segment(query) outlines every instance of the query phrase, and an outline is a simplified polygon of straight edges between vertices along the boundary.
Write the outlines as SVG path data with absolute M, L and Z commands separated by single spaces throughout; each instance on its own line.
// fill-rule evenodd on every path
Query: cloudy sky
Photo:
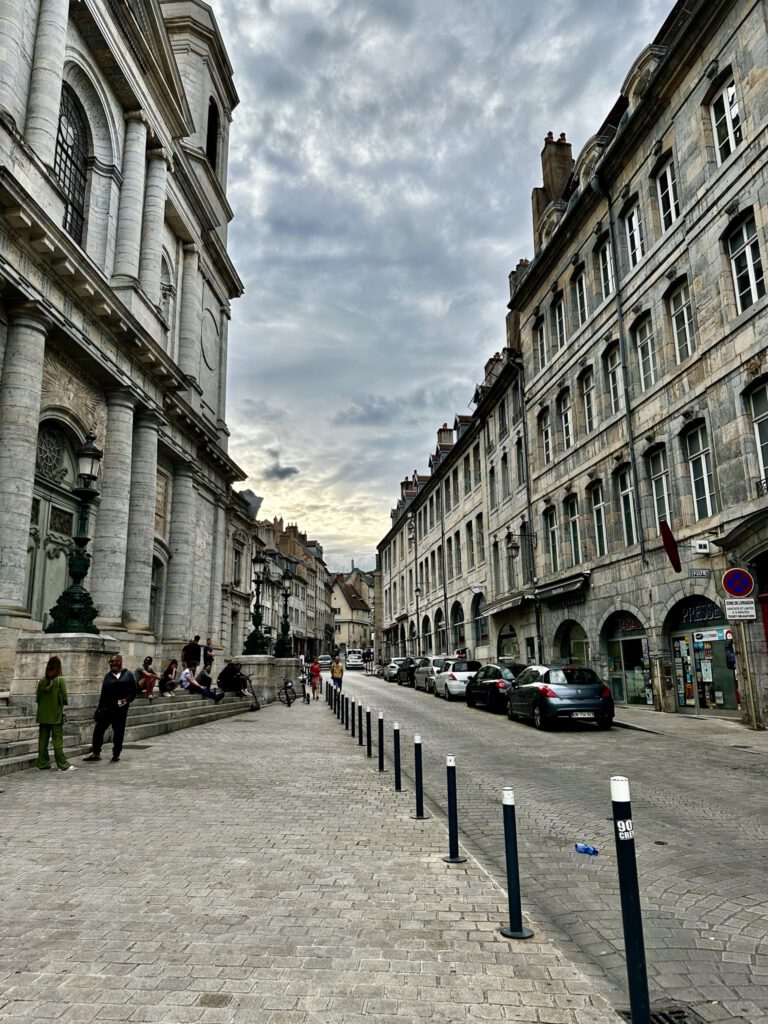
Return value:
M 520 258 L 532 256 L 530 190 L 541 181 L 539 155 L 546 131 L 566 132 L 575 156 L 609 110 L 634 57 L 652 39 L 673 4 L 668 0 L 212 0 L 231 57 L 240 98 L 231 135 L 229 195 L 235 211 L 229 245 L 247 292 L 234 306 L 230 338 L 229 411 L 232 456 L 249 472 L 248 485 L 264 498 L 263 514 L 292 520 L 323 543 L 329 568 L 373 567 L 376 543 L 387 531 L 401 479 L 415 469 L 425 473 L 439 424 L 466 412 L 485 360 L 503 346 L 508 274 Z

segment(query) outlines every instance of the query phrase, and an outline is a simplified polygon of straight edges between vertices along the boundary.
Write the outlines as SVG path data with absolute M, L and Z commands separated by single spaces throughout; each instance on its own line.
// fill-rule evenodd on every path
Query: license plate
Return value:
M 594 719 L 594 712 L 580 711 L 576 711 L 571 713 L 571 718 L 579 718 Z

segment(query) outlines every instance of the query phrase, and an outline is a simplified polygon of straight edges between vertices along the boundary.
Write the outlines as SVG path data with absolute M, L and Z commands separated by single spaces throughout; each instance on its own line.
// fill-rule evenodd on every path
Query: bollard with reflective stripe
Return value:
M 369 707 L 366 707 L 366 754 L 368 758 L 372 758 L 372 747 L 371 724 L 371 712 Z
M 358 704 L 358 745 L 363 746 L 363 709 L 362 704 Z
M 610 783 L 616 850 L 628 980 L 629 998 L 632 1024 L 651 1024 L 651 1016 L 638 881 L 629 781 L 625 776 L 611 777 Z
M 353 739 L 355 737 L 356 729 L 356 720 L 355 722 L 356 714 L 356 702 L 354 698 L 351 701 L 351 734 Z
M 378 772 L 382 773 L 386 770 L 384 766 L 384 716 L 382 711 L 379 711 L 378 716 Z
M 422 746 L 421 735 L 414 735 L 414 758 L 416 809 L 416 813 L 412 817 L 418 820 L 423 820 L 430 816 L 424 813 L 423 779 L 422 758 Z
M 513 787 L 504 787 L 503 792 L 503 811 L 509 914 L 510 923 L 508 927 L 500 927 L 500 933 L 507 938 L 524 939 L 532 937 L 534 933 L 523 925 L 522 919 L 516 822 L 514 791 Z
M 400 745 L 400 734 L 399 723 L 395 722 L 393 726 L 393 742 L 394 764 L 394 771 L 395 791 L 399 792 L 402 791 L 401 776 Z
M 456 760 L 454 755 L 448 754 L 446 758 L 449 837 L 449 854 L 442 859 L 448 863 L 461 863 L 466 861 L 465 857 L 459 855 L 457 808 L 456 773 Z

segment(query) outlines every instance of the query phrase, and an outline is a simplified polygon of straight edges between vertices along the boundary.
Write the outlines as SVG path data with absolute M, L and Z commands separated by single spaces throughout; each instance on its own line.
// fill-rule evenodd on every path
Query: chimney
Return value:
M 573 167 L 572 148 L 566 139 L 565 133 L 561 133 L 556 141 L 551 131 L 547 133 L 541 155 L 543 186 L 532 189 L 532 208 L 534 243 L 534 248 L 537 252 L 541 243 L 538 227 L 542 215 L 549 204 L 561 198 Z
M 454 442 L 454 434 L 453 429 L 448 426 L 446 422 L 437 430 L 437 441 L 438 445 L 452 445 Z

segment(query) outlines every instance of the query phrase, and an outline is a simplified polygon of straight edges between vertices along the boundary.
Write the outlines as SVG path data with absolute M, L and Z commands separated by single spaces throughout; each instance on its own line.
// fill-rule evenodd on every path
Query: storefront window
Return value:
M 497 653 L 498 659 L 501 664 L 512 664 L 519 663 L 521 659 L 520 654 L 520 642 L 516 631 L 514 627 L 510 625 L 505 625 L 500 630 L 497 643 Z
M 734 712 L 739 711 L 739 695 L 736 682 L 736 664 L 732 632 L 719 606 L 703 597 L 692 597 L 678 604 L 670 615 L 670 633 L 678 708 L 693 712 L 715 711 Z
M 641 622 L 629 612 L 617 612 L 608 622 L 606 630 L 609 678 L 609 683 L 615 701 L 636 704 L 653 705 L 650 658 L 647 638 Z

